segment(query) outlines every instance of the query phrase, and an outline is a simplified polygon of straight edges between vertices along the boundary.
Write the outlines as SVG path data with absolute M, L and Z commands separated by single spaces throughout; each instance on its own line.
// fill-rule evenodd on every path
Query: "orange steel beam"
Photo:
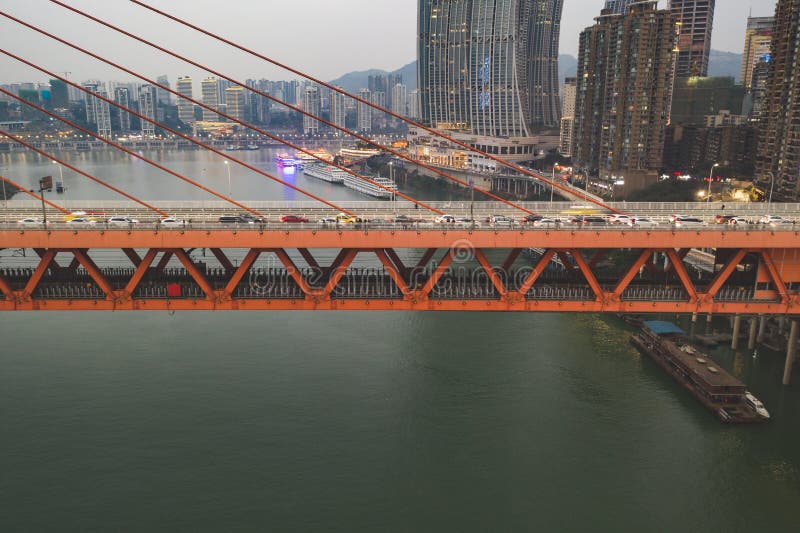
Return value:
M 14 294 L 13 290 L 6 280 L 0 275 L 0 291 L 8 298 L 13 298 Z
M 643 250 L 640 255 L 616 286 L 612 293 L 612 297 L 615 299 L 619 299 L 624 291 L 625 291 L 640 270 L 650 258 L 653 254 L 653 250 Z
M 222 250 L 218 248 L 210 248 L 211 252 L 220 263 L 227 273 L 234 272 L 235 268 L 231 262 Z
M 452 262 L 457 251 L 448 247 L 445 254 L 437 267 L 425 284 L 419 293 L 422 298 L 427 298 L 435 286 L 436 284 Z
M 0 300 L 0 310 L 7 311 L 70 311 L 172 310 L 179 311 L 205 310 L 302 311 L 443 311 L 508 312 L 633 313 L 639 314 L 656 313 L 678 313 L 745 314 L 800 315 L 800 303 L 795 298 L 787 304 L 771 302 L 666 302 L 630 301 L 618 302 L 596 301 L 543 301 L 519 299 L 513 302 L 507 299 L 493 300 L 480 300 L 396 299 L 392 300 L 376 299 L 335 299 L 324 300 L 310 298 L 290 300 L 236 299 L 220 302 L 203 299 L 165 299 L 135 299 L 115 302 L 108 300 Z
M 310 251 L 306 248 L 298 248 L 298 251 L 306 262 L 310 268 L 321 271 L 321 267 Z
M 164 250 L 161 258 L 156 266 L 156 270 L 160 272 L 164 270 L 169 262 L 172 258 L 174 254 L 169 250 Z
M 19 101 L 19 102 L 60 121 L 102 142 L 133 157 L 143 161 L 158 169 L 163 171 L 189 184 L 255 215 L 262 216 L 259 212 L 250 208 L 195 181 L 182 175 L 123 146 L 97 134 L 44 108 L 1 88 L 0 93 L 4 94 Z
M 385 248 L 383 250 L 388 257 L 395 266 L 398 272 L 404 275 L 406 271 L 406 268 L 404 264 L 397 253 L 393 248 Z
M 230 298 L 236 288 L 242 280 L 245 274 L 247 274 L 252 266 L 260 255 L 261 251 L 257 249 L 250 249 L 236 270 L 224 289 L 224 293 L 226 297 Z
M 28 300 L 33 293 L 49 267 L 57 252 L 52 249 L 48 249 L 40 260 L 39 263 L 31 277 L 23 290 L 22 297 Z
M 676 272 L 683 285 L 687 292 L 690 301 L 693 302 L 697 300 L 697 291 L 689 276 L 683 263 L 682 259 L 675 249 L 669 248 L 666 252 L 670 265 Z
M 42 202 L 43 198 L 34 192 L 27 189 L 7 178 L 1 175 L 0 176 L 0 180 L 14 187 L 20 191 L 36 199 Z M 69 214 L 69 211 L 48 200 L 44 199 L 45 204 L 50 206 L 64 214 Z
M 0 130 L 0 136 L 4 136 L 25 147 L 85 177 L 96 183 L 115 192 L 120 195 L 141 205 L 163 216 L 167 216 L 167 213 L 127 193 L 120 189 L 81 170 L 67 162 L 53 155 L 38 148 L 16 136 L 13 135 L 4 130 Z M 85 91 L 91 93 L 90 91 Z
M 502 281 L 492 267 L 482 250 L 477 249 L 474 251 L 476 259 L 483 269 L 487 274 L 498 292 L 501 296 L 505 296 L 508 293 Z
M 205 276 L 197 267 L 188 255 L 183 249 L 176 249 L 172 251 L 186 269 L 189 274 L 198 284 L 207 296 L 207 298 L 213 298 L 215 293 L 214 290 Z
M 45 256 L 43 255 L 46 253 L 46 249 L 42 248 L 35 248 L 34 251 L 38 256 L 40 259 Z M 58 261 L 54 258 L 51 262 L 51 266 L 57 269 L 62 268 Z M 75 267 L 73 268 L 71 264 L 70 267 L 74 270 Z
M 544 271 L 555 255 L 555 250 L 546 250 L 532 271 L 528 275 L 518 291 L 521 296 L 524 297 L 534 284 L 537 279 Z
M 453 143 L 470 152 L 477 153 L 502 165 L 544 182 L 563 191 L 567 191 L 589 202 L 618 213 L 618 211 L 590 197 L 568 189 L 560 184 L 530 170 L 478 149 L 443 133 L 354 95 L 312 76 L 270 58 L 184 20 L 136 0 L 130 0 L 134 3 L 176 22 L 272 64 L 355 100 L 363 104 Z M 239 85 L 246 85 L 231 79 L 204 66 L 178 56 L 172 52 L 118 28 L 57 0 L 49 0 L 54 3 L 92 20 L 151 46 L 167 54 L 172 55 Z M 269 98 L 269 95 L 250 90 Z M 355 133 L 347 131 L 351 135 L 356 136 Z M 391 151 L 385 147 L 381 146 L 384 150 Z M 291 109 L 300 110 L 287 105 Z
M 141 263 L 142 259 L 134 249 L 130 248 L 123 248 L 123 251 L 128 258 L 135 267 Z
M 313 294 L 313 291 L 295 264 L 284 249 L 276 249 L 274 252 L 289 274 L 295 281 L 305 295 L 309 296 Z
M 436 252 L 437 248 L 428 248 L 423 255 L 416 264 L 415 268 L 419 269 L 427 267 L 428 264 L 433 257 Z
M 130 297 L 136 289 L 153 262 L 159 250 L 153 248 L 148 250 L 143 258 L 136 267 L 133 275 L 126 285 L 124 290 L 125 296 Z
M 89 256 L 87 251 L 77 249 L 73 251 L 75 258 L 87 272 L 100 288 L 106 294 L 106 298 L 114 298 L 114 290 L 113 288 L 94 262 Z
M 317 294 L 324 298 L 330 298 L 331 294 L 338 284 L 357 255 L 359 250 L 352 249 L 348 249 L 345 254 L 336 266 L 332 268 L 329 280 L 322 293 Z
M 557 250 L 556 254 L 559 259 L 561 263 L 567 271 L 574 274 L 577 267 L 571 260 L 570 262 L 569 256 L 567 252 L 562 250 Z
M 785 303 L 790 299 L 787 291 L 786 284 L 783 280 L 768 250 L 761 250 L 760 255 L 765 266 L 766 266 L 768 273 L 781 297 L 782 303 Z
M 119 33 L 212 74 L 226 80 L 235 85 L 241 86 L 249 91 L 278 104 L 340 131 L 360 140 L 377 146 L 395 156 L 427 169 L 451 181 L 458 183 L 464 187 L 469 187 L 469 183 L 464 181 L 421 161 L 415 160 L 404 154 L 393 149 L 311 113 L 299 107 L 291 106 L 269 94 L 249 86 L 245 83 L 222 73 L 208 66 L 192 60 L 173 51 L 163 47 L 87 13 L 57 1 L 51 0 L 52 2 Z M 142 79 L 146 79 L 119 65 L 78 46 L 4 12 L 0 11 L 1 15 L 24 26 L 105 63 Z M 481 188 L 473 187 L 477 192 L 522 211 L 533 215 L 533 212 L 521 206 Z M 552 183 L 548 179 L 519 167 L 515 167 L 537 179 Z M 412 199 L 416 203 L 441 214 L 441 212 Z M 459 144 L 464 144 L 468 150 L 476 151 L 468 145 L 455 141 Z M 556 183 L 554 185 L 561 190 L 567 189 Z M 570 191 L 574 195 L 583 197 L 581 193 Z M 597 203 L 596 200 L 586 197 L 587 201 Z M 344 93 L 350 97 L 360 101 L 358 97 Z M 249 123 L 246 127 L 258 131 Z M 181 99 L 186 97 L 175 92 Z M 367 104 L 374 108 L 375 104 Z M 150 82 L 155 85 L 161 86 L 154 82 Z
M 586 262 L 581 251 L 576 249 L 572 249 L 568 251 L 574 259 L 578 268 L 582 273 L 598 299 L 602 298 L 603 294 L 604 294 L 602 289 L 591 269 Z
M 327 272 L 330 273 L 340 266 L 344 260 L 349 253 L 349 249 L 345 248 L 340 251 L 334 259 L 330 266 L 327 268 Z
M 115 101 L 93 92 L 29 61 L 5 50 L 0 48 L 1 53 L 65 83 L 95 98 L 103 101 L 125 112 L 129 113 L 170 133 L 216 154 L 247 169 L 285 186 L 334 209 L 352 215 L 353 213 L 334 204 L 320 197 L 293 185 L 240 159 L 233 157 L 188 135 L 184 134 L 140 113 L 121 105 Z M 92 54 L 71 44 L 71 46 L 91 55 Z M 8 17 L 8 15 L 0 11 L 0 15 Z M 28 147 L 38 152 L 42 152 L 28 145 Z M 0 131 L 5 135 L 11 137 L 8 133 Z M 253 212 L 251 209 L 243 206 L 247 210 Z M 22 143 L 18 139 L 14 141 Z M 231 200 L 235 205 L 239 204 Z
M 680 260 L 681 261 L 687 256 L 690 251 L 690 249 L 686 248 L 682 248 L 684 249 L 680 249 L 677 253 L 677 256 Z M 669 263 L 664 270 L 665 273 L 669 273 L 672 270 L 674 262 L 671 259 Z
M 734 255 L 717 275 L 706 293 L 706 297 L 713 299 L 748 252 L 748 249 L 740 249 Z
M 608 249 L 599 249 L 594 252 L 590 258 L 588 262 L 589 267 L 592 268 L 596 267 L 598 262 L 608 254 Z
M 402 275 L 398 270 L 399 268 L 390 258 L 386 250 L 376 249 L 375 253 L 378 258 L 403 295 L 406 296 L 409 294 L 409 288 Z

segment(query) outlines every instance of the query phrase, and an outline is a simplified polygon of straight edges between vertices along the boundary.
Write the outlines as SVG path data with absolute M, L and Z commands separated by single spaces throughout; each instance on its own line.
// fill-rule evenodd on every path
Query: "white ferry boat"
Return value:
M 334 183 L 338 184 L 343 183 L 348 173 L 337 168 L 331 165 L 319 162 L 308 162 L 303 168 L 304 175 L 314 177 L 330 183 Z
M 395 182 L 387 178 L 376 176 L 367 176 L 373 181 L 385 187 L 385 189 L 358 177 L 350 174 L 344 173 L 344 185 L 349 188 L 363 194 L 381 199 L 392 199 L 396 193 L 397 189 Z

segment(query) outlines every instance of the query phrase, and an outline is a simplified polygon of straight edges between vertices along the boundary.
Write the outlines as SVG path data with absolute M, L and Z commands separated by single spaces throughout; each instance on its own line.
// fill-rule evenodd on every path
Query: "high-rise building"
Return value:
M 346 119 L 345 96 L 339 92 L 333 91 L 331 94 L 331 108 L 330 115 L 332 123 L 342 128 L 346 127 Z
M 657 0 L 632 3 L 624 16 L 603 11 L 594 25 L 585 29 L 580 35 L 574 130 L 573 157 L 577 162 L 602 178 L 618 173 L 658 169 L 661 165 L 666 127 L 669 120 L 674 71 L 676 31 L 673 17 L 669 10 L 659 10 Z
M 774 17 L 749 17 L 745 34 L 745 40 L 740 78 L 740 82 L 747 90 L 751 90 L 753 79 L 753 71 L 759 60 L 770 54 L 774 21 Z
M 156 106 L 157 102 L 156 87 L 149 85 L 142 85 L 139 90 L 139 113 L 151 120 L 156 120 Z M 141 119 L 141 131 L 143 136 L 151 136 L 155 135 L 155 125 L 152 121 Z
M 191 124 L 195 122 L 195 116 L 194 111 L 195 105 L 190 101 L 185 98 L 178 98 L 177 104 L 178 112 L 178 119 L 185 124 Z M 178 77 L 176 89 L 180 95 L 191 99 L 193 98 L 193 80 L 190 76 Z
M 527 137 L 537 127 L 557 127 L 559 123 L 557 58 L 562 0 L 420 0 L 418 22 L 418 70 L 421 113 L 423 122 L 435 128 L 492 137 Z
M 401 83 L 397 83 L 392 89 L 392 100 L 391 111 L 402 116 L 407 116 L 407 89 L 405 85 Z
M 372 108 L 360 102 L 357 105 L 357 131 L 371 131 L 372 127 Z M 366 88 L 362 88 L 357 93 L 358 97 L 365 101 L 372 102 L 370 90 Z
M 415 90 L 408 92 L 408 117 L 415 120 L 420 118 L 419 92 L 415 88 Z
M 108 103 L 100 98 L 92 96 L 84 93 L 86 98 L 86 118 L 88 123 L 95 125 L 99 136 L 107 138 L 111 138 L 111 131 L 110 108 Z M 84 88 L 104 98 L 109 98 L 105 85 L 100 82 L 92 81 L 81 84 Z
M 171 104 L 171 93 L 166 90 L 156 86 L 157 99 L 157 103 L 161 105 L 167 105 Z M 157 77 L 156 81 L 158 85 L 162 86 L 168 89 L 171 88 L 168 77 L 167 75 L 162 75 Z
M 129 109 L 131 108 L 130 93 L 128 87 L 117 87 L 114 91 L 114 101 L 121 106 Z M 118 108 L 119 120 L 119 130 L 126 133 L 131 131 L 131 117 L 130 113 Z
M 715 0 L 669 0 L 668 7 L 678 25 L 679 35 L 677 47 L 678 53 L 676 64 L 676 77 L 707 76 L 715 5 Z
M 215 109 L 219 109 L 219 80 L 215 77 L 207 77 L 201 83 L 202 101 L 205 105 Z M 222 119 L 218 114 L 203 107 L 203 121 L 210 122 L 221 121 Z
M 800 46 L 800 0 L 778 0 L 775 13 L 775 23 L 770 62 L 766 87 L 766 96 L 762 115 L 756 171 L 756 177 L 767 186 L 774 189 L 775 199 L 798 201 L 798 175 L 800 171 L 800 101 L 800 55 L 796 52 Z
M 606 0 L 604 9 L 616 14 L 624 14 L 628 6 L 632 3 L 640 0 Z
M 245 121 L 246 107 L 245 89 L 240 86 L 233 86 L 225 89 L 226 110 L 226 114 L 237 120 Z
M 559 153 L 565 157 L 572 157 L 572 151 L 574 132 L 574 122 L 577 86 L 577 79 L 573 77 L 565 79 L 562 101 L 560 136 Z
M 320 116 L 321 108 L 320 94 L 319 87 L 315 85 L 309 85 L 304 88 L 303 103 L 303 109 L 308 113 L 315 116 Z M 303 130 L 306 135 L 315 134 L 319 133 L 319 121 L 307 115 L 303 115 Z

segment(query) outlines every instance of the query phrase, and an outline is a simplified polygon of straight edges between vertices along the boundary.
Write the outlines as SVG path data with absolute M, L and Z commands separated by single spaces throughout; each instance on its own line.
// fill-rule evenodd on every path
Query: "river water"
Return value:
M 477 531 L 787 531 L 797 528 L 796 506 L 800 499 L 800 391 L 781 387 L 782 354 L 720 348 L 712 352 L 718 363 L 735 373 L 763 400 L 774 417 L 770 424 L 751 427 L 725 427 L 627 342 L 632 330 L 613 316 L 562 314 L 279 312 L 138 313 L 6 313 L 0 320 L 0 531 Z M 102 154 L 81 154 L 87 168 L 106 172 L 128 191 L 144 190 L 148 199 L 183 199 L 183 190 L 162 183 L 158 174 Z M 11 156 L 0 160 L 5 176 L 35 180 L 48 163 Z M 208 157 L 192 151 L 161 155 L 174 168 L 209 168 Z M 279 199 L 281 194 L 234 188 L 237 198 Z M 70 196 L 91 200 L 95 193 L 84 192 L 65 174 Z

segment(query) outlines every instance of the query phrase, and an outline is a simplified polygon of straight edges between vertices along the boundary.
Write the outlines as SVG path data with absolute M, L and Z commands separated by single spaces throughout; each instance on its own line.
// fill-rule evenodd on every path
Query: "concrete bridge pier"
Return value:
M 791 381 L 791 375 L 794 362 L 796 355 L 796 349 L 798 338 L 798 320 L 792 318 L 791 322 L 789 339 L 783 379 L 783 385 L 790 385 Z
M 759 315 L 759 319 L 758 332 L 757 340 L 759 343 L 763 342 L 765 335 L 766 331 L 767 319 L 766 315 L 761 314 L 763 315 Z
M 758 321 L 756 317 L 751 317 L 749 321 L 748 349 L 751 351 L 755 349 L 757 340 L 758 325 Z
M 736 314 L 733 320 L 733 327 L 731 345 L 731 349 L 737 349 L 739 342 L 739 336 L 741 328 L 741 315 Z
M 707 335 L 711 333 L 712 329 L 712 322 L 713 316 L 710 312 L 706 317 L 706 327 L 705 334 Z

